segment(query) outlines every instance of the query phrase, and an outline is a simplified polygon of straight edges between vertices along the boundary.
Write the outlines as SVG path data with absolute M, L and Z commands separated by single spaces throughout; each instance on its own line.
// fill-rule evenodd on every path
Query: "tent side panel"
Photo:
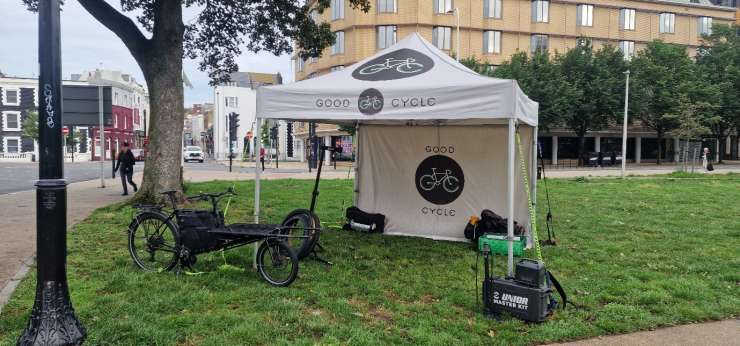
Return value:
M 360 172 L 358 205 L 361 209 L 386 215 L 388 222 L 385 230 L 389 233 L 443 239 L 464 240 L 463 230 L 468 218 L 473 215 L 479 215 L 483 209 L 490 209 L 503 216 L 507 215 L 506 198 L 506 146 L 507 130 L 505 126 L 415 126 L 384 126 L 362 125 L 359 148 Z M 516 181 L 515 219 L 521 224 L 527 225 L 529 216 L 523 180 L 518 175 Z M 527 154 L 526 163 L 531 161 L 531 127 L 522 126 L 523 149 Z

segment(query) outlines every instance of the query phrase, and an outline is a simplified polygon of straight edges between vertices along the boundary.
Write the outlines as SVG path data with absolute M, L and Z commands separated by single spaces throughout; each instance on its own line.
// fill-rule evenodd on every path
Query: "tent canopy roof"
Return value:
M 531 126 L 537 126 L 537 103 L 529 99 L 521 90 L 516 81 L 481 76 L 453 59 L 422 38 L 418 33 L 412 33 L 394 45 L 372 56 L 342 70 L 290 84 L 259 87 L 257 91 L 257 116 L 265 118 L 312 121 L 329 123 L 414 124 L 429 124 L 443 122 L 447 124 L 502 124 L 512 117 Z

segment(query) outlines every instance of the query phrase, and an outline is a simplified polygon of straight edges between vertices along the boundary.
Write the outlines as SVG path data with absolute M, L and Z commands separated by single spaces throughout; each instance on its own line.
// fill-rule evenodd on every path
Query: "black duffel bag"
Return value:
M 346 216 L 347 222 L 345 225 L 345 229 L 353 229 L 350 224 L 353 223 L 370 226 L 369 233 L 383 233 L 385 224 L 385 215 L 377 213 L 368 213 L 363 211 L 355 206 L 352 206 L 346 209 Z
M 508 226 L 508 219 L 505 218 L 488 209 L 484 209 L 481 213 L 481 218 L 478 224 L 478 232 L 481 234 L 489 233 L 498 234 L 507 234 Z M 521 236 L 525 234 L 525 229 L 515 221 L 514 224 L 514 236 Z

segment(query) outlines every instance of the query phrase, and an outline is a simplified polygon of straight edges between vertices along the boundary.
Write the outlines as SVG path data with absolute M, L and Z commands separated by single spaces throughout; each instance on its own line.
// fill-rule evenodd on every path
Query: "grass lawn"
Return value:
M 514 319 L 494 320 L 485 317 L 476 303 L 473 265 L 477 257 L 467 244 L 412 238 L 357 234 L 337 229 L 323 233 L 324 256 L 337 264 L 330 268 L 314 261 L 302 262 L 298 279 L 289 288 L 274 288 L 263 282 L 256 272 L 249 270 L 251 247 L 199 257 L 196 268 L 205 274 L 177 276 L 172 273 L 148 274 L 134 267 L 126 248 L 126 228 L 133 212 L 129 207 L 112 206 L 100 209 L 69 233 L 69 279 L 75 311 L 89 332 L 87 344 L 157 345 L 316 344 L 535 344 L 634 331 L 691 322 L 740 316 L 740 175 L 712 176 L 674 176 L 668 177 L 549 180 L 560 246 L 543 248 L 545 259 L 580 308 L 557 311 L 550 321 L 540 324 L 526 324 Z M 278 222 L 288 211 L 308 205 L 312 181 L 263 181 L 263 208 L 267 221 Z M 34 295 L 35 273 L 33 269 L 0 316 L 0 345 L 13 345 L 28 318 Z M 343 208 L 351 204 L 352 182 L 347 180 L 324 180 L 317 212 L 325 227 L 339 228 Z M 232 202 L 227 220 L 251 221 L 253 183 L 240 181 L 236 186 L 241 195 Z M 188 192 L 224 190 L 230 182 L 191 184 Z M 504 274 L 505 258 L 494 257 L 495 274 Z M 544 206 L 544 191 L 540 184 L 539 203 Z

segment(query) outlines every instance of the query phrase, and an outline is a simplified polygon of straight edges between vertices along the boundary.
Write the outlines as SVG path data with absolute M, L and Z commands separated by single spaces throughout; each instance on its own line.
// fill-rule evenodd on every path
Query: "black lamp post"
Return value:
M 59 0 L 40 0 L 38 8 L 39 22 L 39 64 L 40 68 L 39 87 L 39 179 L 37 183 L 36 205 L 37 219 L 37 280 L 35 301 L 28 324 L 18 341 L 18 345 L 80 345 L 86 337 L 86 331 L 76 317 L 69 296 L 66 275 L 66 219 L 67 207 L 66 182 L 63 175 L 62 134 L 60 13 Z

